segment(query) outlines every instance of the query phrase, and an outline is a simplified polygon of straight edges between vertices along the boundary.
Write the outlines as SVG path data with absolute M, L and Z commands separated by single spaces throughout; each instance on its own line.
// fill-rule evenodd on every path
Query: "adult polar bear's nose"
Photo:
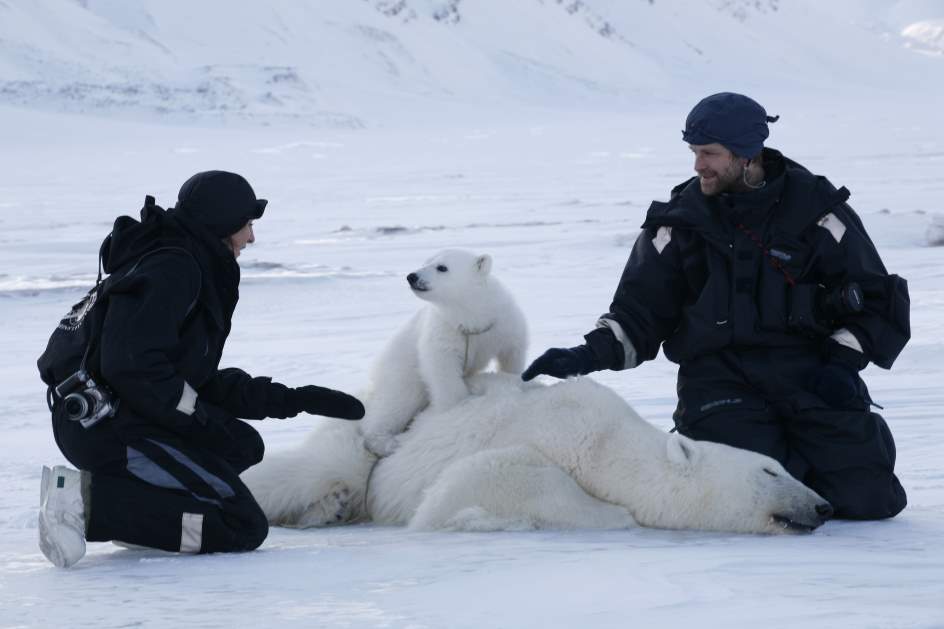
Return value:
M 818 504 L 815 508 L 818 515 L 825 521 L 831 518 L 834 511 L 832 507 L 828 502 L 823 502 L 825 503 Z

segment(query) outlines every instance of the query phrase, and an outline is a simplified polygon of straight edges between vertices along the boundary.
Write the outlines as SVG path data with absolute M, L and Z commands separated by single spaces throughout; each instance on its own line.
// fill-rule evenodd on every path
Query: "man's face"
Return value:
M 714 143 L 705 145 L 688 145 L 695 156 L 694 169 L 698 175 L 702 193 L 706 196 L 713 196 L 737 187 L 743 175 L 744 167 L 744 161 L 719 143 Z

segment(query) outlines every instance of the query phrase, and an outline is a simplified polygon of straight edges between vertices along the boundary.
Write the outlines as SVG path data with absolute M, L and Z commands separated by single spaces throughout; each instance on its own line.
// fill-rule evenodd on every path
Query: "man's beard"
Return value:
M 740 187 L 745 168 L 740 164 L 738 160 L 732 160 L 724 171 L 719 172 L 711 171 L 707 171 L 708 178 L 704 175 L 699 175 L 699 182 L 702 193 L 706 196 L 715 196 L 722 193 L 732 191 L 737 191 Z

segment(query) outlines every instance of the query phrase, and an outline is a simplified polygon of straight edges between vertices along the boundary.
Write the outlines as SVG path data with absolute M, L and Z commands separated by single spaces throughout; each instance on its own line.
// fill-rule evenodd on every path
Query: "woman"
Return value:
M 101 248 L 103 267 L 115 280 L 110 284 L 98 351 L 88 360 L 92 370 L 119 399 L 115 415 L 86 427 L 69 417 L 62 398 L 52 396 L 53 431 L 60 450 L 81 472 L 61 466 L 44 468 L 39 521 L 40 546 L 45 556 L 58 567 L 69 567 L 85 555 L 85 541 L 114 541 L 172 551 L 200 553 L 253 550 L 261 544 L 269 529 L 262 511 L 238 475 L 263 459 L 264 444 L 258 432 L 240 419 L 286 418 L 302 412 L 359 420 L 365 412 L 360 402 L 347 394 L 311 385 L 293 389 L 235 368 L 217 369 L 238 298 L 240 273 L 236 259 L 247 244 L 254 242 L 253 221 L 262 217 L 267 201 L 257 198 L 246 180 L 233 172 L 209 171 L 192 176 L 180 189 L 177 206 L 165 212 L 148 199 L 139 222 L 123 216 Z

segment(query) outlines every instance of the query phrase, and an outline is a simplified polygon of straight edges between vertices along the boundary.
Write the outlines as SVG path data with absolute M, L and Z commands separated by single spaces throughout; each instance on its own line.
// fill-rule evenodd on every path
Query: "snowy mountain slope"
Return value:
M 101 113 L 166 114 L 187 117 L 299 119 L 318 125 L 355 127 L 413 109 L 430 99 L 446 108 L 454 103 L 620 109 L 645 107 L 725 85 L 745 89 L 763 84 L 787 92 L 835 88 L 862 90 L 874 82 L 906 88 L 944 71 L 944 59 L 913 54 L 904 44 L 920 40 L 925 48 L 941 43 L 932 21 L 943 17 L 939 3 L 839 0 L 825 4 L 811 0 L 714 0 L 696 3 L 671 0 L 275 0 L 265 3 L 206 0 L 195 3 L 181 0 L 1 0 L 0 5 L 0 102 L 21 106 Z

